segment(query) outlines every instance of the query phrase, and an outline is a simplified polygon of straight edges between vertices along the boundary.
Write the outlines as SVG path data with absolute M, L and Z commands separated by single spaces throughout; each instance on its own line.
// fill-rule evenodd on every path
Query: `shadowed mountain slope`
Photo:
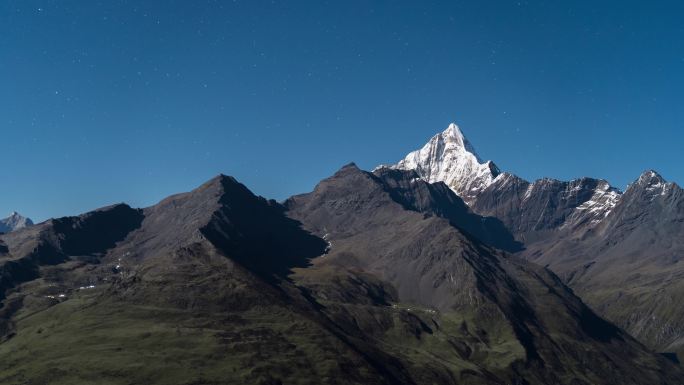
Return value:
M 461 198 L 459 198 L 444 182 L 428 183 L 421 180 L 415 171 L 408 171 L 385 168 L 378 168 L 374 172 L 386 187 L 387 191 L 395 201 L 401 204 L 407 209 L 441 217 L 448 219 L 453 225 L 489 245 L 507 251 L 514 252 L 522 249 L 522 244 L 515 241 L 513 236 L 499 219 L 492 217 L 484 217 L 474 214 Z
M 526 246 L 520 256 L 550 268 L 556 273 L 599 313 L 619 325 L 653 349 L 684 354 L 684 305 L 684 267 L 681 256 L 684 252 L 684 195 L 680 186 L 667 182 L 654 171 L 646 171 L 625 192 L 617 195 L 604 182 L 586 178 L 570 182 L 547 181 L 530 184 L 513 176 L 497 179 L 473 204 L 473 211 L 498 217 Z
M 546 178 L 531 183 L 511 174 L 503 173 L 474 200 L 471 206 L 474 212 L 495 217 L 501 220 L 509 230 L 515 234 L 517 239 L 527 244 L 546 238 L 549 234 L 559 230 L 565 230 L 569 232 L 584 232 L 600 223 L 615 205 L 620 196 L 619 191 L 611 187 L 606 181 L 592 178 L 583 178 L 570 181 L 562 181 Z
M 370 334 L 406 360 L 406 366 L 424 381 L 437 373 L 486 382 L 569 383 L 643 383 L 663 381 L 675 383 L 681 374 L 675 366 L 670 367 L 616 327 L 598 317 L 567 289 L 555 275 L 535 265 L 488 248 L 462 232 L 446 219 L 432 214 L 429 210 L 407 210 L 405 199 L 400 192 L 388 188 L 382 178 L 349 165 L 330 178 L 321 182 L 312 193 L 292 197 L 286 203 L 289 215 L 305 224 L 306 228 L 329 241 L 329 251 L 325 256 L 314 260 L 313 268 L 297 269 L 294 281 L 311 289 L 313 296 L 326 306 L 326 312 L 352 332 Z M 421 340 L 411 346 L 418 357 L 405 357 L 407 347 L 387 337 L 393 329 L 384 325 L 390 323 L 376 304 L 390 302 L 419 319 L 415 335 Z M 368 302 L 342 298 L 328 287 L 332 281 L 342 289 L 366 276 L 375 277 L 366 287 L 376 306 L 368 308 Z M 428 357 L 431 348 L 439 349 L 441 360 Z M 440 341 L 451 341 L 454 351 L 440 347 Z M 661 365 L 666 380 L 650 370 Z M 457 333 L 443 325 L 460 325 Z M 360 306 L 367 314 L 361 318 L 357 314 Z M 481 341 L 468 339 L 478 335 L 483 336 Z M 613 378 L 604 377 L 605 371 L 612 373 Z
M 590 304 L 601 313 L 655 349 L 666 352 L 677 352 L 680 356 L 684 354 L 684 265 L 683 258 L 684 245 L 684 195 L 681 188 L 675 184 L 666 182 L 655 172 L 647 171 L 627 189 L 611 213 L 593 229 L 583 232 L 560 231 L 552 236 L 529 245 L 523 256 L 553 269 Z
M 80 220 L 69 217 L 0 237 L 10 249 L 1 262 L 31 259 L 31 275 L 15 281 L 2 306 L 3 320 L 13 325 L 0 347 L 0 381 L 4 384 L 63 384 L 105 382 L 115 384 L 230 384 L 335 383 L 337 378 L 346 378 L 345 384 L 373 384 L 412 383 L 381 354 L 370 354 L 362 341 L 352 343 L 322 317 L 296 287 L 274 278 L 290 267 L 306 265 L 306 260 L 324 252 L 325 242 L 302 231 L 294 221 L 285 217 L 277 204 L 255 196 L 232 178 L 219 176 L 191 192 L 172 196 L 149 208 L 134 212 L 138 224 L 113 242 L 106 240 L 107 251 L 86 247 L 77 250 L 87 255 L 72 255 L 62 248 L 84 234 L 107 232 L 110 224 L 92 220 L 78 226 L 78 235 L 62 235 L 57 228 L 71 228 Z M 109 208 L 82 217 L 111 212 Z M 35 247 L 44 243 L 50 248 Z

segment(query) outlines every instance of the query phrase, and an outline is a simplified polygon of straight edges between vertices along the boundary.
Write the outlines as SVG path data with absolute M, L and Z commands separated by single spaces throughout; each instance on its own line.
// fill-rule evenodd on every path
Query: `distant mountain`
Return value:
M 33 225 L 33 222 L 28 218 L 22 216 L 16 212 L 12 212 L 9 217 L 0 220 L 0 233 L 5 233 L 27 227 Z
M 583 178 L 570 181 L 563 181 L 547 178 L 529 182 L 509 173 L 502 173 L 478 196 L 472 200 L 471 207 L 477 213 L 497 217 L 522 241 L 528 243 L 547 236 L 547 232 L 562 229 L 583 232 L 596 226 L 614 209 L 623 194 L 603 179 Z
M 683 369 L 655 353 L 591 311 L 551 271 L 483 244 L 477 236 L 500 234 L 493 242 L 510 242 L 511 237 L 497 220 L 477 216 L 445 184 L 427 184 L 410 171 L 380 170 L 369 174 L 350 164 L 320 183 L 311 193 L 293 197 L 282 204 L 256 196 L 230 176 L 218 176 L 190 192 L 172 196 L 146 209 L 134 209 L 122 203 L 74 217 L 56 219 L 0 236 L 0 383 L 35 383 L 254 384 L 665 384 L 680 385 Z
M 684 305 L 684 256 L 684 193 L 678 185 L 667 182 L 654 171 L 647 171 L 629 186 L 609 214 L 593 228 L 574 232 L 568 229 L 560 229 L 537 242 L 531 243 L 521 256 L 552 268 L 586 301 L 598 311 L 638 338 L 659 351 L 678 352 L 680 357 L 684 356 Z
M 474 190 L 467 188 L 469 180 L 481 180 L 482 172 L 472 164 L 476 157 L 469 142 L 460 134 L 455 134 L 453 123 L 447 130 L 431 139 L 421 152 L 433 147 L 438 155 L 444 138 L 456 136 L 453 146 L 461 156 L 423 156 L 421 162 L 400 162 L 391 168 L 413 168 L 423 179 L 433 182 L 444 181 L 458 194 L 465 194 L 474 214 L 498 218 L 524 247 L 519 256 L 549 267 L 601 314 L 616 323 L 651 347 L 660 351 L 684 353 L 684 305 L 684 284 L 684 205 L 680 186 L 667 182 L 654 171 L 646 171 L 623 193 L 602 179 L 583 178 L 565 182 L 547 178 L 530 182 L 507 172 L 490 173 Z M 445 173 L 432 173 L 433 169 L 446 170 L 465 170 L 456 179 Z M 415 160 L 417 151 L 406 157 Z

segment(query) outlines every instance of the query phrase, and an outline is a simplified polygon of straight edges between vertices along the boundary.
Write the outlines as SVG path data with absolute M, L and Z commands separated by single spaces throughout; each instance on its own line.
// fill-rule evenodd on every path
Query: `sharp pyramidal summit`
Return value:
M 445 131 L 434 136 L 424 147 L 409 154 L 392 168 L 404 170 L 415 170 L 420 177 L 431 183 L 444 182 L 467 203 L 471 203 L 483 191 L 490 186 L 501 172 L 492 161 L 483 162 L 477 154 L 472 146 L 455 123 L 451 123 Z
M 0 233 L 5 233 L 28 227 L 33 225 L 33 222 L 28 218 L 23 216 L 16 212 L 12 212 L 8 217 L 0 220 Z

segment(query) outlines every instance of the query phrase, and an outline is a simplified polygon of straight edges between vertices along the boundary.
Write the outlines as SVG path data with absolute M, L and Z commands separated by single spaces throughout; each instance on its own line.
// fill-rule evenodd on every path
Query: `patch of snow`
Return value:
M 580 223 L 587 223 L 589 226 L 594 227 L 610 214 L 619 201 L 622 195 L 619 190 L 613 187 L 606 181 L 600 181 L 600 183 L 595 189 L 590 199 L 577 206 L 567 222 L 562 227 L 569 225 Z
M 527 188 L 523 197 L 523 202 L 527 201 L 532 195 L 533 190 L 534 188 L 534 184 L 532 183 L 530 183 Z

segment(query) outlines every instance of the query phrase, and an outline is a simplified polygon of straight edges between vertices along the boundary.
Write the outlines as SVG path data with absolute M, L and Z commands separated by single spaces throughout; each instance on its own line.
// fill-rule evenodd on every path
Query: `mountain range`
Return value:
M 601 179 L 587 178 L 565 181 L 546 178 L 529 182 L 513 174 L 500 171 L 491 161 L 483 162 L 458 127 L 452 123 L 445 131 L 434 136 L 425 146 L 389 168 L 414 170 L 424 180 L 445 182 L 454 192 L 469 197 L 467 202 L 474 213 L 499 219 L 524 248 L 515 255 L 550 268 L 585 301 L 600 314 L 624 329 L 650 347 L 659 351 L 684 353 L 684 194 L 677 184 L 665 181 L 655 170 L 646 171 L 623 192 Z
M 640 330 L 620 321 L 627 311 L 649 311 L 634 299 L 651 300 L 652 309 L 673 325 L 680 310 L 677 287 L 677 262 L 663 262 L 679 248 L 675 187 L 649 174 L 622 193 L 600 180 L 527 182 L 499 170 L 492 162 L 482 162 L 455 124 L 406 161 L 369 172 L 349 163 L 306 193 L 278 202 L 259 197 L 232 177 L 220 175 L 189 192 L 174 195 L 142 210 L 122 203 L 75 216 L 53 219 L 0 236 L 0 384 L 66 384 L 83 383 L 138 384 L 591 384 L 683 384 L 684 372 L 675 355 L 659 354 L 677 351 L 677 328 L 665 329 L 639 316 Z M 607 267 L 629 262 L 634 264 L 607 277 Z M 646 258 L 634 248 L 650 246 Z M 619 285 L 624 300 L 612 300 Z M 661 287 L 645 285 L 658 277 Z M 670 284 L 660 273 L 672 273 Z

